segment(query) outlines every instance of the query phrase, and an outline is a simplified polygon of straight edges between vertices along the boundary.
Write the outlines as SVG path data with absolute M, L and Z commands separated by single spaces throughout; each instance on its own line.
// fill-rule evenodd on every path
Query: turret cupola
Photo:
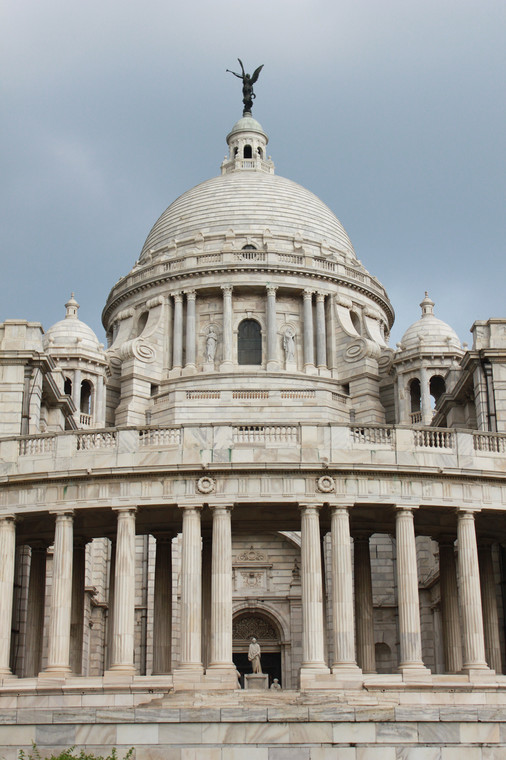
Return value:
M 267 158 L 266 151 L 268 138 L 261 125 L 248 113 L 236 123 L 227 137 L 227 143 L 229 147 L 229 155 L 224 160 L 221 166 L 221 173 L 226 174 L 233 171 L 247 171 L 256 170 L 274 174 L 274 165 L 270 158 Z

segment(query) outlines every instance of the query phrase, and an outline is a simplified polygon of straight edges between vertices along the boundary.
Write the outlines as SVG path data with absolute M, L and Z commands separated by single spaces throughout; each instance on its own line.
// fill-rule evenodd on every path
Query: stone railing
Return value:
M 422 421 L 422 412 L 420 411 L 415 411 L 417 412 L 412 412 L 410 415 L 410 419 L 412 424 L 420 424 Z
M 173 272 L 187 270 L 228 266 L 243 266 L 250 267 L 255 264 L 271 266 L 286 269 L 287 265 L 294 270 L 314 270 L 355 281 L 371 289 L 387 300 L 387 293 L 378 280 L 359 267 L 353 267 L 340 262 L 334 258 L 302 253 L 258 249 L 252 250 L 226 251 L 222 250 L 198 253 L 191 249 L 182 256 L 182 251 L 189 246 L 190 242 L 183 241 L 182 250 L 168 253 L 168 257 L 164 260 L 142 266 L 120 280 L 111 293 L 113 299 L 122 295 L 141 282 L 165 277 Z
M 290 462 L 309 467 L 320 466 L 322 461 L 329 467 L 395 468 L 438 471 L 479 470 L 497 478 L 506 472 L 506 434 L 406 426 L 330 424 L 304 421 L 291 425 L 276 422 L 255 424 L 249 421 L 244 424 L 187 422 L 181 425 L 155 425 L 11 437 L 0 439 L 0 461 L 2 477 L 8 478 L 11 474 L 65 472 L 68 468 L 88 470 L 118 466 L 130 468 L 148 461 L 150 465 L 199 466 L 213 462 L 218 466 L 272 463 Z M 245 459 L 245 446 L 257 450 Z M 156 451 L 164 454 L 160 461 L 156 458 Z M 145 456 L 149 450 L 150 458 L 146 461 Z

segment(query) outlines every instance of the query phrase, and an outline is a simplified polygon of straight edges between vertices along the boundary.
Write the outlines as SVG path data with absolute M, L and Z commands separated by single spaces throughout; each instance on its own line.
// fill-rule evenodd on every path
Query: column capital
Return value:
M 182 292 L 179 291 L 172 294 L 172 295 L 174 299 L 175 303 L 182 303 L 182 300 L 183 296 Z
M 136 505 L 131 505 L 129 506 L 125 506 L 111 507 L 112 512 L 123 513 L 136 513 L 138 508 Z
M 183 291 L 187 298 L 187 300 L 195 300 L 196 298 L 196 289 L 189 289 Z
M 476 507 L 471 507 L 465 506 L 467 507 L 460 507 L 456 509 L 458 520 L 462 519 L 467 518 L 474 520 L 475 513 L 480 512 L 482 508 Z
M 226 510 L 231 512 L 234 508 L 234 504 L 225 502 L 224 503 L 216 502 L 209 502 L 208 505 L 209 509 L 214 510 Z
M 10 522 L 14 523 L 18 522 L 19 518 L 14 514 L 6 514 L 0 516 L 0 522 Z
M 303 290 L 303 298 L 306 300 L 312 300 L 312 296 L 314 292 L 314 290 L 307 288 Z
M 324 300 L 327 294 L 325 293 L 317 292 L 316 295 L 316 301 L 319 302 L 324 302 Z
M 395 510 L 398 514 L 402 512 L 407 512 L 413 514 L 413 512 L 419 508 L 418 505 L 406 504 L 397 504 L 395 505 L 394 506 Z
M 278 286 L 272 285 L 267 285 L 266 288 L 267 295 L 272 297 L 273 295 L 275 298 L 276 291 L 278 290 Z
M 220 286 L 224 296 L 231 296 L 233 290 L 233 286 L 231 285 L 222 285 Z
M 176 506 L 184 511 L 189 511 L 202 510 L 203 506 L 204 506 L 202 502 L 187 502 L 185 503 L 177 503 Z
M 298 503 L 299 510 L 303 511 L 316 510 L 316 511 L 320 510 L 323 506 L 323 502 L 303 502 L 303 501 Z
M 52 510 L 48 513 L 54 515 L 55 515 L 56 519 L 61 519 L 65 517 L 72 519 L 73 519 L 75 512 L 75 510 L 71 508 L 67 508 L 69 509 L 56 510 Z
M 171 543 L 176 534 L 174 531 L 165 531 L 161 532 L 157 532 L 152 534 L 157 544 L 160 543 Z

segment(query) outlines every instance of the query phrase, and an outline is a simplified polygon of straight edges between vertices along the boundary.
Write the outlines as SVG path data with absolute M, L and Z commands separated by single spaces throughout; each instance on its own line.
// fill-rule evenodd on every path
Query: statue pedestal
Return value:
M 244 674 L 244 686 L 245 690 L 268 690 L 268 674 Z

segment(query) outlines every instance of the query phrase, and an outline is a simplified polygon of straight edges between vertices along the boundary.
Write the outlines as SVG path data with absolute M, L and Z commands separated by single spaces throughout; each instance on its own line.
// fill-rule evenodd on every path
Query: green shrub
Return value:
M 46 758 L 42 757 L 36 744 L 32 742 L 32 751 L 26 754 L 24 750 L 20 750 L 18 754 L 18 760 L 119 760 L 116 749 L 112 747 L 111 754 L 105 757 L 101 756 L 97 756 L 92 753 L 88 753 L 82 750 L 76 755 L 74 746 L 67 749 L 56 755 L 54 754 Z M 134 751 L 133 747 L 126 752 L 123 760 L 131 760 Z

